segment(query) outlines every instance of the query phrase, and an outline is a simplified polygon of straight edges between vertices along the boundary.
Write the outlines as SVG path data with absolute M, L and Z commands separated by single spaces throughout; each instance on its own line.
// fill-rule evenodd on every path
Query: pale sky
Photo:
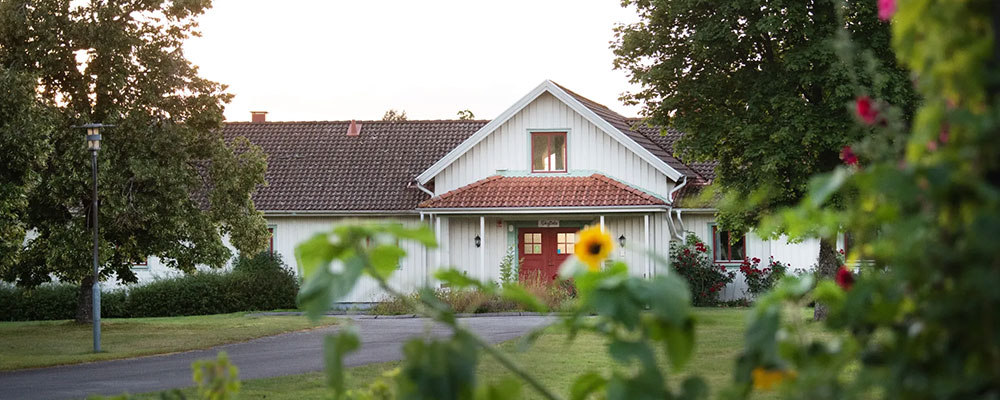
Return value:
M 458 1 L 393 1 L 215 0 L 213 9 L 199 19 L 202 37 L 189 40 L 185 47 L 187 58 L 200 67 L 200 76 L 226 84 L 235 97 L 226 110 L 227 121 L 249 121 L 251 111 L 268 111 L 268 121 L 380 119 L 387 109 L 405 110 L 410 119 L 454 119 L 458 110 L 471 109 L 479 120 L 494 118 L 545 79 L 550 79 L 627 116 L 638 115 L 638 107 L 626 107 L 617 99 L 622 92 L 632 89 L 624 72 L 612 70 L 613 55 L 609 47 L 615 23 L 637 21 L 637 15 L 614 0 Z

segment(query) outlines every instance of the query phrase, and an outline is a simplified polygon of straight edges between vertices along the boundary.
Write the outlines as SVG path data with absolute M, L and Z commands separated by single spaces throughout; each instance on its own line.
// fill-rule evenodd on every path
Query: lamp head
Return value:
M 624 248 L 626 243 L 626 237 L 623 235 L 622 235 L 618 238 L 620 246 L 620 247 Z
M 477 248 L 481 247 L 481 237 L 478 235 L 476 235 L 474 241 L 475 239 L 475 245 Z
M 75 127 L 87 130 L 86 131 L 86 136 L 87 148 L 92 151 L 96 151 L 100 150 L 101 133 L 100 133 L 102 128 L 111 127 L 114 125 L 97 124 L 95 123 L 91 123 L 80 126 Z

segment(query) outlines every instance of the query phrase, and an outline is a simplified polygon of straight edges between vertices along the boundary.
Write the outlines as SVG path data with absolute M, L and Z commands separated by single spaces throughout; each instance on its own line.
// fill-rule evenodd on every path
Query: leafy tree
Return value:
M 35 85 L 28 75 L 14 72 L 0 65 L 0 111 L 0 154 L 4 155 L 0 160 L 0 271 L 10 268 L 18 261 L 19 250 L 24 241 L 26 232 L 26 224 L 23 217 L 28 207 L 28 192 L 39 183 L 39 171 L 44 165 L 45 159 L 50 150 L 47 139 L 51 128 L 51 118 L 48 107 L 35 97 Z
M 829 230 L 846 226 L 859 243 L 848 257 L 872 260 L 856 274 L 845 268 L 838 271 L 836 283 L 824 280 L 813 287 L 809 278 L 785 280 L 758 304 L 748 324 L 746 347 L 736 364 L 733 398 L 749 398 L 759 386 L 756 376 L 780 377 L 788 398 L 827 399 L 983 399 L 1000 397 L 1000 322 L 994 310 L 1000 309 L 1000 251 L 996 239 L 1000 229 L 1000 83 L 1000 5 L 995 1 L 899 0 L 880 1 L 880 17 L 892 24 L 893 46 L 900 61 L 913 71 L 914 83 L 923 100 L 910 125 L 902 123 L 895 105 L 882 99 L 859 98 L 859 104 L 874 103 L 863 121 L 879 132 L 854 144 L 859 162 L 817 177 L 802 203 L 763 220 L 793 231 L 806 231 L 819 224 Z M 782 313 L 813 300 L 824 301 L 831 308 L 824 335 L 807 335 Z M 827 207 L 837 192 L 844 207 Z
M 458 119 L 461 120 L 471 120 L 475 119 L 475 116 L 471 110 L 465 109 L 466 110 L 461 110 L 457 112 Z
M 405 110 L 398 111 L 394 109 L 388 109 L 385 113 L 382 119 L 384 121 L 394 122 L 405 121 L 407 120 L 407 116 Z
M 830 0 L 766 0 L 731 2 L 707 2 L 698 0 L 654 1 L 623 0 L 624 5 L 637 7 L 641 22 L 616 27 L 615 67 L 626 70 L 642 90 L 623 96 L 629 102 L 642 104 L 651 124 L 671 126 L 688 133 L 679 141 L 679 151 L 685 160 L 718 160 L 716 186 L 725 196 L 718 219 L 727 228 L 743 232 L 756 225 L 759 219 L 780 207 L 794 204 L 803 197 L 810 176 L 836 168 L 842 147 L 870 132 L 857 126 L 848 106 L 858 94 L 857 87 L 869 87 L 869 94 L 895 104 L 909 116 L 917 103 L 907 73 L 897 65 L 890 47 L 890 27 L 876 18 L 875 1 L 841 2 Z M 819 256 L 819 270 L 823 276 L 832 276 L 837 267 L 835 242 L 829 232 L 816 232 L 822 237 Z M 846 32 L 856 38 L 853 48 L 836 48 L 839 27 L 846 25 Z M 862 54 L 849 63 L 841 62 L 837 52 Z M 817 318 L 821 318 L 825 308 L 817 307 Z M 764 232 L 776 236 L 783 232 Z
M 55 278 L 81 284 L 77 320 L 90 321 L 91 266 L 90 261 L 91 172 L 81 130 L 72 128 L 90 121 L 115 125 L 104 131 L 99 168 L 101 239 L 101 280 L 115 276 L 120 282 L 136 282 L 130 263 L 152 255 L 173 267 L 192 272 L 198 263 L 220 268 L 231 256 L 222 239 L 225 235 L 240 252 L 256 253 L 264 248 L 268 232 L 262 215 L 255 209 L 249 195 L 264 182 L 265 158 L 261 150 L 242 138 L 227 144 L 220 134 L 224 105 L 231 97 L 222 85 L 198 77 L 197 68 L 184 58 L 182 42 L 196 33 L 196 18 L 210 6 L 210 0 L 141 2 L 114 0 L 77 4 L 61 0 L 15 0 L 0 2 L 0 66 L 36 76 L 34 88 L 40 99 L 58 107 L 48 139 L 53 151 L 39 171 L 40 184 L 29 193 L 27 210 L 22 220 L 35 234 L 26 244 L 17 263 L 0 271 L 4 279 L 29 287 Z

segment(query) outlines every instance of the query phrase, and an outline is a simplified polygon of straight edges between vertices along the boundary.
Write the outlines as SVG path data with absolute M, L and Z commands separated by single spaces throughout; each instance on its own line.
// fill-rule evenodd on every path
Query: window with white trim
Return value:
M 531 132 L 531 153 L 532 157 L 531 168 L 531 172 L 567 172 L 567 167 L 566 153 L 567 145 L 567 136 L 566 132 Z
M 713 258 L 715 262 L 742 262 L 746 257 L 746 244 L 745 235 L 737 235 L 730 231 L 722 230 L 713 225 Z

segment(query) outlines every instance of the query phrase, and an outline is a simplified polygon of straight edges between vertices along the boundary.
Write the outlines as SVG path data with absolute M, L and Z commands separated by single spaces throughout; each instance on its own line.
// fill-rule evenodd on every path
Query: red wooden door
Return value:
M 530 280 L 540 280 L 544 282 L 550 282 L 557 278 L 560 265 L 573 253 L 577 228 L 521 228 L 518 233 L 518 242 L 520 265 L 519 273 L 521 281 Z

